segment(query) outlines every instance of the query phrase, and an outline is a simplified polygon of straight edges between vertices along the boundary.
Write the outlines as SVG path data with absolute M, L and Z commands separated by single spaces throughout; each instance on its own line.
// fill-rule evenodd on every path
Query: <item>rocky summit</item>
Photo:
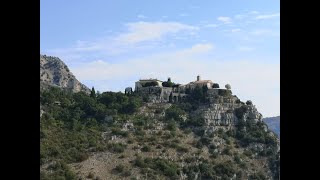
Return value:
M 80 83 L 70 71 L 66 64 L 57 57 L 42 55 L 40 53 L 40 89 L 46 89 L 51 86 L 55 86 L 58 87 L 75 92 L 83 91 L 89 93 L 90 89 L 84 85 Z
M 263 116 L 249 99 L 244 102 L 232 93 L 230 84 L 221 89 L 219 84 L 210 80 L 201 80 L 199 75 L 196 80 L 186 84 L 174 83 L 170 78 L 166 81 L 155 79 L 147 79 L 136 81 L 135 88 L 127 87 L 124 92 L 110 92 L 96 93 L 93 88 L 89 94 L 82 91 L 65 92 L 60 88 L 51 87 L 41 92 L 40 97 L 41 114 L 40 123 L 40 165 L 41 179 L 131 179 L 188 179 L 193 180 L 216 179 L 230 180 L 243 179 L 279 179 L 280 169 L 280 142 L 278 138 L 262 120 Z M 55 84 L 67 85 L 56 79 Z

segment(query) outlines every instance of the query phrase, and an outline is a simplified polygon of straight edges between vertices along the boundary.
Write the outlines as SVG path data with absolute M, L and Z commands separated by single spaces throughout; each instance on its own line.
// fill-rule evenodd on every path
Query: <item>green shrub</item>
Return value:
M 142 83 L 142 87 L 147 87 L 158 86 L 158 82 L 154 81 L 150 82 L 147 82 L 143 84 Z
M 241 159 L 239 155 L 235 155 L 234 157 L 234 161 L 238 164 L 242 163 L 241 162 Z
M 232 91 L 231 90 L 223 89 L 219 89 L 218 92 L 219 95 L 222 96 L 226 97 L 231 96 L 232 96 Z
M 178 173 L 178 165 L 174 163 L 164 159 L 162 159 L 156 158 L 158 159 L 145 158 L 144 161 L 141 157 L 137 157 L 134 162 L 134 165 L 139 167 L 142 168 L 149 168 L 159 173 L 172 178 L 177 177 Z
M 163 111 L 160 109 L 156 109 L 155 112 L 155 114 L 159 114 Z
M 170 120 L 174 119 L 173 120 L 178 122 L 182 122 L 184 120 L 180 117 L 183 115 L 185 115 L 185 111 L 181 109 L 181 108 L 176 105 L 172 105 L 170 108 L 166 109 L 165 114 L 165 118 L 166 120 Z
M 92 172 L 90 172 L 87 177 L 87 178 L 92 179 L 94 178 L 94 173 Z
M 131 144 L 135 141 L 132 139 L 128 139 L 127 143 L 130 144 Z
M 120 153 L 124 152 L 125 148 L 126 150 L 126 145 L 119 143 L 110 143 L 109 145 L 108 143 L 108 148 L 111 152 L 116 153 Z
M 111 130 L 113 131 L 111 132 L 113 136 L 114 135 L 120 135 L 124 137 L 128 137 L 128 132 L 127 131 L 123 131 L 119 128 L 112 128 Z
M 141 151 L 146 152 L 150 152 L 151 150 L 151 148 L 147 145 L 143 146 L 141 149 Z
M 245 155 L 249 157 L 253 156 L 252 155 L 252 152 L 250 150 L 246 150 L 242 153 Z
M 223 154 L 227 155 L 231 155 L 231 148 L 228 146 L 227 145 L 223 151 Z
M 162 86 L 165 87 L 171 87 L 175 84 L 174 83 L 170 81 L 166 81 L 162 83 Z
M 125 168 L 124 165 L 117 165 L 114 169 L 114 171 L 118 173 L 122 173 L 123 172 Z
M 122 154 L 118 157 L 121 159 L 125 158 L 126 156 L 123 154 Z
M 242 119 L 243 116 L 248 110 L 247 106 L 242 106 L 240 107 L 235 109 L 235 114 L 238 119 Z
M 236 168 L 232 162 L 230 161 L 225 161 L 227 162 L 220 163 L 213 167 L 214 171 L 219 175 L 221 175 L 219 176 L 225 175 L 230 178 L 231 177 L 236 173 Z
M 125 169 L 122 174 L 122 176 L 127 177 L 131 175 L 131 171 L 129 169 Z
M 180 146 L 179 146 L 175 149 L 179 152 L 181 152 L 185 153 L 189 151 L 189 148 Z
M 217 158 L 218 157 L 218 153 L 213 153 L 215 152 L 211 153 L 210 158 Z
M 212 139 L 208 137 L 202 137 L 200 140 L 200 141 L 202 144 L 207 146 L 211 143 Z
M 195 146 L 199 149 L 203 148 L 203 143 L 201 141 L 197 141 Z
M 167 125 L 167 129 L 170 131 L 176 131 L 176 123 L 174 121 L 170 121 Z
M 255 173 L 249 176 L 249 179 L 260 180 L 267 180 L 267 177 L 260 171 L 257 173 Z
M 170 148 L 174 148 L 174 149 L 178 147 L 179 146 L 178 143 L 173 142 L 172 141 L 169 145 Z
M 219 84 L 217 83 L 213 83 L 212 88 L 219 88 Z
M 201 179 L 214 179 L 214 175 L 213 166 L 211 164 L 205 163 L 201 163 L 199 166 L 199 168 L 201 172 Z

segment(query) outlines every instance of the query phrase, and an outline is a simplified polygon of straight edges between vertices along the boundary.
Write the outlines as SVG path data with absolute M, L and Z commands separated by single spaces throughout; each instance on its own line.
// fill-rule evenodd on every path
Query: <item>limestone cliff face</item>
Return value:
M 40 55 L 40 89 L 45 89 L 51 86 L 54 86 L 70 90 L 74 92 L 85 91 L 83 92 L 89 93 L 90 89 L 78 81 L 63 61 L 62 61 L 57 57 L 48 56 L 44 55 Z
M 240 120 L 246 121 L 250 119 L 256 122 L 262 121 L 262 113 L 261 115 L 253 104 L 248 105 L 241 103 L 239 99 L 235 96 L 230 95 L 219 95 L 217 89 L 213 89 L 208 91 L 208 103 L 199 107 L 196 111 L 193 112 L 193 116 L 201 117 L 206 121 L 205 127 L 207 132 L 212 132 L 218 129 L 222 129 L 227 130 L 232 129 L 238 122 Z

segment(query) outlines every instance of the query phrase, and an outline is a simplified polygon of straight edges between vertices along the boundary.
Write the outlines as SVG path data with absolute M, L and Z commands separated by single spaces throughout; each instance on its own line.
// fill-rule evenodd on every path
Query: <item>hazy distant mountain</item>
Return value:
M 280 116 L 275 116 L 277 117 L 271 117 L 263 118 L 263 121 L 268 125 L 269 129 L 271 129 L 273 131 L 280 137 Z

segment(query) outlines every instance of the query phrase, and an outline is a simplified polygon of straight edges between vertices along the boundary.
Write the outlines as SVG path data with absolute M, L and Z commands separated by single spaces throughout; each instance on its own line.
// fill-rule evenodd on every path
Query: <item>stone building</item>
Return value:
M 213 83 L 211 80 L 201 80 L 201 78 L 199 74 L 197 77 L 197 80 L 189 83 L 186 85 L 186 88 L 194 89 L 196 86 L 203 87 L 201 86 L 206 86 L 209 88 L 207 89 L 212 89 Z
M 193 81 L 187 84 L 171 84 L 170 87 L 164 87 L 171 83 L 171 79 L 170 76 L 166 82 L 156 79 L 140 79 L 139 81 L 135 82 L 135 92 L 144 95 L 148 98 L 150 102 L 169 102 L 170 100 L 173 102 L 177 102 L 186 98 L 187 94 L 186 93 L 186 89 L 193 89 L 197 86 L 201 87 L 206 86 L 207 86 L 209 90 L 212 90 L 213 82 L 210 80 L 201 80 L 200 76 L 198 74 L 196 81 Z M 130 88 L 126 88 L 125 92 L 130 92 Z M 218 90 L 215 91 L 210 93 L 216 94 Z M 167 85 L 164 84 L 167 83 Z
M 145 87 L 143 86 L 147 83 L 151 83 L 153 82 L 157 83 L 156 87 L 162 87 L 162 83 L 164 82 L 157 79 L 153 79 L 151 78 L 149 79 L 140 79 L 139 81 L 135 82 L 135 91 L 139 91 L 139 88 Z

